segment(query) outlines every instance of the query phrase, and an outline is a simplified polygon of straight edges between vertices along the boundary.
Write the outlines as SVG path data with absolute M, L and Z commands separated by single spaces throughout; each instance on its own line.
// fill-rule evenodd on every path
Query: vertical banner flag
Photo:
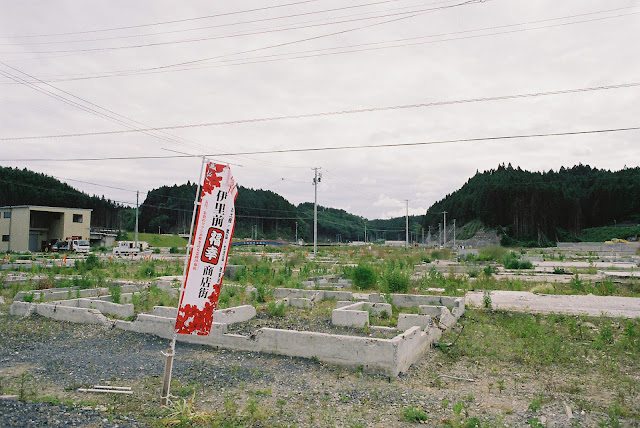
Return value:
M 237 194 L 237 188 L 229 166 L 207 162 L 200 197 L 200 204 L 195 222 L 192 240 L 192 247 L 189 258 L 179 305 L 175 328 L 175 332 L 179 334 L 208 335 L 213 321 L 213 312 L 217 307 L 220 290 L 235 224 L 235 201 Z

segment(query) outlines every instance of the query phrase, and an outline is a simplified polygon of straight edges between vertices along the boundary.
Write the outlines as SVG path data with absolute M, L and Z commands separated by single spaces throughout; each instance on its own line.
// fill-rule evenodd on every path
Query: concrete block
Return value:
M 103 314 L 113 315 L 122 318 L 126 318 L 134 315 L 134 304 L 118 304 L 97 299 L 90 299 L 82 298 L 77 300 L 79 308 L 94 308 L 98 310 Z
M 386 301 L 384 298 L 384 296 L 378 293 L 372 293 L 368 295 L 368 300 L 373 303 L 381 303 Z
M 353 305 L 355 303 L 352 301 L 338 301 L 336 302 L 338 310 L 340 308 L 344 308 L 344 307 Z
M 296 297 L 309 298 L 313 296 L 314 290 L 304 290 L 292 288 L 275 288 L 273 295 L 275 299 L 280 299 L 290 297 Z
M 339 291 L 325 290 L 323 293 L 323 300 L 352 300 L 354 295 L 350 292 L 346 291 Z
M 453 308 L 455 304 L 457 298 L 454 297 L 440 296 L 441 304 L 449 308 Z
M 158 316 L 161 317 L 171 318 L 175 320 L 177 317 L 178 310 L 176 307 L 154 306 L 152 310 L 152 315 Z
M 333 325 L 349 327 L 362 328 L 366 327 L 369 323 L 369 312 L 360 310 L 344 310 L 351 307 L 348 306 L 340 309 L 336 309 L 332 311 L 332 323 Z
M 407 330 L 412 327 L 417 326 L 423 328 L 427 327 L 431 325 L 432 321 L 431 317 L 429 315 L 409 314 L 399 314 L 398 322 L 397 327 L 399 331 L 403 331 Z
M 325 279 L 323 278 L 318 281 L 317 282 L 317 286 L 320 287 L 328 287 L 332 285 Z
M 365 307 L 372 309 L 373 313 L 378 316 L 385 312 L 389 316 L 393 315 L 392 314 L 392 305 L 387 303 L 365 303 Z
M 396 375 L 407 371 L 411 365 L 420 360 L 429 349 L 432 343 L 440 339 L 442 333 L 441 330 L 435 327 L 428 327 L 423 331 L 420 327 L 414 326 L 391 340 L 396 344 L 397 348 L 395 357 L 396 359 L 394 370 Z
M 35 305 L 35 312 L 39 315 L 48 318 L 61 321 L 65 321 L 84 324 L 94 324 L 111 325 L 110 321 L 96 309 L 80 308 L 64 306 L 55 304 L 43 303 Z
M 440 317 L 436 320 L 438 320 L 438 325 L 441 329 L 446 330 L 454 326 L 458 319 L 452 315 L 448 308 L 443 306 L 442 311 Z
M 168 339 L 173 338 L 175 323 L 175 318 L 168 318 L 145 314 L 139 314 L 137 318 L 132 322 L 117 320 L 114 327 L 124 330 L 140 333 L 151 334 Z M 209 336 L 185 335 L 181 334 L 177 335 L 177 340 L 182 342 L 213 345 L 214 338 L 222 335 L 227 332 L 227 325 L 213 322 Z
M 338 282 L 339 285 L 343 285 L 344 287 L 349 288 L 352 286 L 352 280 L 350 279 L 339 279 Z
M 32 303 L 19 301 L 15 300 L 10 308 L 10 314 L 16 316 L 23 316 L 27 317 L 31 315 L 35 310 L 35 304 Z
M 247 268 L 243 265 L 231 265 L 227 264 L 225 268 L 224 277 L 225 278 L 231 281 L 236 281 L 242 276 L 246 269 Z
M 214 311 L 213 318 L 214 323 L 219 323 L 230 324 L 242 322 L 245 322 L 255 317 L 256 313 L 256 309 L 251 305 L 244 305 L 226 309 Z
M 171 289 L 172 281 L 166 280 L 156 280 L 156 281 L 155 285 L 161 290 L 167 292 L 169 292 Z
M 441 305 L 441 296 L 425 295 L 395 294 L 391 294 L 392 302 L 394 306 L 402 308 L 406 308 L 417 307 L 421 305 L 434 305 L 432 304 Z
M 315 287 L 315 283 L 312 281 L 302 281 L 301 284 L 303 288 L 313 288 Z
M 465 311 L 466 301 L 465 297 L 460 297 L 455 300 L 454 307 L 453 309 L 456 311 L 456 318 L 458 318 L 463 315 Z
M 428 315 L 432 317 L 432 318 L 436 318 L 440 316 L 442 311 L 443 306 L 429 305 L 420 305 L 419 308 L 419 313 L 422 315 Z
M 120 303 L 122 304 L 131 303 L 133 298 L 133 293 L 124 293 L 120 295 Z M 108 295 L 102 296 L 95 298 L 90 298 L 93 300 L 100 300 L 109 302 L 113 303 L 111 295 L 110 294 Z
M 294 297 L 289 299 L 288 305 L 292 307 L 299 308 L 310 308 L 313 306 L 313 302 L 310 299 L 306 298 L 296 298 Z

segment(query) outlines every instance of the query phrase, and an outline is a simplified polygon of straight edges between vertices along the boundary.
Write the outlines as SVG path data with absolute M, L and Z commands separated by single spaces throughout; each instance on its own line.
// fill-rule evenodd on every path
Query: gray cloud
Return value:
M 640 35 L 639 14 L 572 25 L 356 53 L 233 66 L 201 62 L 196 70 L 58 82 L 56 86 L 153 127 L 449 100 L 582 87 L 638 81 L 640 62 L 634 42 Z M 140 133 L 2 143 L 1 159 L 55 157 L 171 155 L 162 148 L 197 153 L 217 153 L 328 146 L 417 142 L 502 135 L 636 126 L 640 116 L 639 87 L 599 92 L 281 121 L 177 130 L 171 133 L 199 144 L 197 148 L 166 142 Z M 312 166 L 325 169 L 318 202 L 369 218 L 404 215 L 404 199 L 410 199 L 410 213 L 417 214 L 462 185 L 474 174 L 504 162 L 530 170 L 548 170 L 581 163 L 608 169 L 639 166 L 638 131 L 584 136 L 467 143 L 401 148 L 243 156 L 219 156 L 224 160 L 243 165 L 232 167 L 238 183 L 251 188 L 269 188 L 295 203 L 313 200 Z M 241 6 L 207 2 L 142 1 L 133 3 L 121 1 L 74 2 L 62 0 L 49 2 L 24 1 L 5 5 L 0 20 L 0 60 L 41 78 L 50 79 L 129 69 L 140 69 L 245 51 L 365 25 L 368 21 L 184 44 L 79 54 L 34 54 L 29 52 L 170 41 L 191 37 L 205 37 L 312 20 L 426 4 L 409 0 L 348 11 L 240 26 L 99 42 L 69 43 L 73 40 L 174 30 L 325 9 L 360 3 L 323 0 L 299 6 L 205 20 L 121 31 L 29 39 L 12 36 L 91 30 L 194 17 L 277 4 L 255 1 L 243 2 Z M 455 32 L 579 14 L 634 5 L 631 1 L 508 2 L 493 0 L 298 44 L 235 56 L 244 58 Z M 0 77 L 1 137 L 115 130 L 121 127 Z M 2 166 L 25 167 L 56 176 L 145 191 L 158 186 L 197 180 L 199 159 L 68 163 L 1 162 Z M 69 182 L 82 190 L 129 202 L 134 201 L 136 194 Z M 640 11 L 629 9 L 581 19 L 609 16 Z M 26 45 L 38 41 L 68 41 L 57 45 Z M 445 36 L 451 38 L 498 31 L 488 31 Z M 572 22 L 560 19 L 543 25 Z

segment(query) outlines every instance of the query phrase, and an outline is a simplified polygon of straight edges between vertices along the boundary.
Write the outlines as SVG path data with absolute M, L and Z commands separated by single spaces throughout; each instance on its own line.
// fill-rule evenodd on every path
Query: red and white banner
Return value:
M 220 290 L 235 224 L 235 201 L 237 194 L 237 188 L 229 166 L 211 163 L 207 163 L 200 198 L 200 204 L 193 234 L 192 245 L 180 300 L 175 327 L 175 332 L 179 334 L 208 335 L 213 321 L 213 313 L 217 307 Z

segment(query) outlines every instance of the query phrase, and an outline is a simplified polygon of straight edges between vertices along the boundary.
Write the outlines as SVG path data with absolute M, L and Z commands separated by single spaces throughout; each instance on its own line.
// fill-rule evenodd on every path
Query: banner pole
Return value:
M 195 196 L 189 237 L 185 259 L 183 273 L 183 278 L 180 290 L 180 296 L 184 292 L 187 270 L 193 246 L 193 233 L 197 210 L 199 205 L 202 177 L 206 161 L 205 157 L 203 155 L 200 173 L 198 177 L 197 191 Z M 170 392 L 170 386 L 172 374 L 172 366 L 175 353 L 175 347 L 177 335 L 174 331 L 170 347 L 166 353 L 162 351 L 162 355 L 165 356 L 165 366 L 163 376 L 163 383 L 161 395 L 161 403 L 163 406 L 167 406 L 169 402 Z

